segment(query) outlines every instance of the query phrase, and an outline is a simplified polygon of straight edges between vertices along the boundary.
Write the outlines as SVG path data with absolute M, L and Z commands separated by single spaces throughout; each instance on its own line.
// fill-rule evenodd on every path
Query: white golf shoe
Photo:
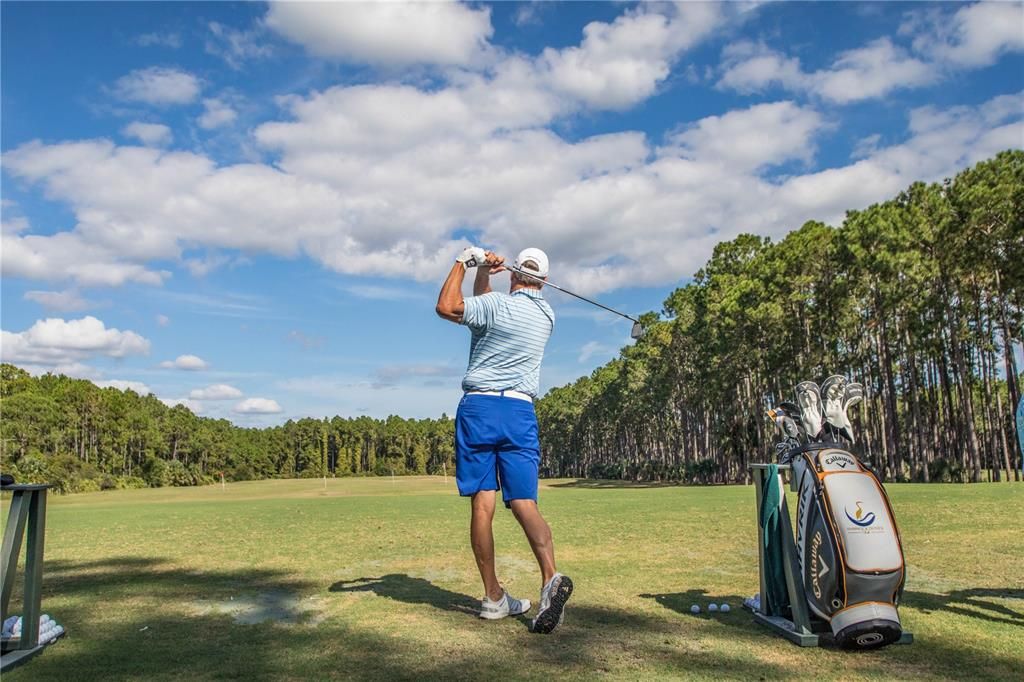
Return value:
M 492 600 L 486 596 L 482 599 L 481 604 L 480 618 L 494 620 L 500 619 L 505 617 L 519 615 L 527 612 L 531 609 L 531 604 L 529 600 L 520 600 L 515 598 L 510 595 L 506 591 L 501 599 L 497 601 Z
M 573 584 L 570 578 L 557 572 L 544 587 L 541 594 L 541 601 L 538 613 L 532 624 L 532 631 L 536 633 L 545 634 L 551 633 L 563 621 L 565 605 L 573 591 Z

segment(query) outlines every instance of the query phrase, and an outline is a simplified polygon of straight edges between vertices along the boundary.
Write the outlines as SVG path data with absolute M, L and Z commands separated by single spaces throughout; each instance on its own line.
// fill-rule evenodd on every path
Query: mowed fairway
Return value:
M 530 634 L 525 618 L 484 623 L 473 616 L 481 590 L 467 539 L 468 505 L 440 478 L 397 478 L 320 480 L 262 481 L 201 488 L 121 491 L 50 498 L 43 609 L 67 627 L 69 635 L 11 674 L 9 680 L 215 679 L 591 678 L 844 679 L 949 678 L 1023 679 L 1024 671 L 1024 548 L 1019 528 L 1024 516 L 1024 484 L 889 485 L 905 544 L 910 575 L 901 616 L 917 642 L 859 655 L 831 649 L 801 649 L 755 626 L 740 601 L 758 590 L 753 487 L 620 487 L 615 483 L 546 481 L 540 503 L 553 528 L 560 567 L 577 585 L 562 627 L 549 637 Z M 536 601 L 540 578 L 528 546 L 510 513 L 501 509 L 495 523 L 499 576 L 513 594 Z M 730 614 L 691 616 L 689 605 L 714 600 L 732 605 Z

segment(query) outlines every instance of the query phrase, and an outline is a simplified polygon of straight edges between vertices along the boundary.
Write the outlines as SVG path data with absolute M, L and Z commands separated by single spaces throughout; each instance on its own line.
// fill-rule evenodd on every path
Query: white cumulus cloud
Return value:
M 904 50 L 896 46 L 887 38 L 881 38 L 863 47 L 842 53 L 828 70 L 815 73 L 811 77 L 811 86 L 814 91 L 835 102 L 842 103 L 883 96 L 898 87 L 916 87 L 934 82 L 938 75 L 933 66 L 911 56 Z
M 308 255 L 331 268 L 354 274 L 393 273 L 399 263 L 421 279 L 434 279 L 458 244 L 449 235 L 462 224 L 492 225 L 511 208 L 570 185 L 576 178 L 595 177 L 641 163 L 649 152 L 642 134 L 632 132 L 594 137 L 570 144 L 544 127 L 561 115 L 573 112 L 592 95 L 562 92 L 552 70 L 559 57 L 550 51 L 538 58 L 508 55 L 487 74 L 460 72 L 446 88 L 426 89 L 400 85 L 341 86 L 281 101 L 291 119 L 258 126 L 255 137 L 265 147 L 280 154 L 280 163 L 219 166 L 204 154 L 118 147 L 102 140 L 45 145 L 31 142 L 3 155 L 4 168 L 15 177 L 44 186 L 51 196 L 71 204 L 78 222 L 73 230 L 52 235 L 4 234 L 4 272 L 35 279 L 69 279 L 80 285 L 161 284 L 169 275 L 148 265 L 155 261 L 181 261 L 183 245 L 287 256 Z M 665 62 L 708 31 L 724 10 L 685 6 L 628 12 L 620 22 L 591 24 L 577 55 L 579 66 L 610 77 L 619 71 L 609 60 L 620 47 L 635 58 Z M 604 103 L 617 105 L 651 90 L 652 81 L 638 88 L 613 79 L 615 93 Z M 462 6 L 422 7 L 410 11 L 478 12 Z M 648 23 L 657 35 L 657 48 L 648 53 L 639 45 L 648 37 Z M 131 194 L 117 190 L 132 185 Z
M 142 34 L 136 37 L 134 41 L 137 44 L 144 47 L 154 46 L 165 47 L 175 49 L 180 48 L 182 44 L 182 39 L 179 33 L 164 33 L 154 32 L 152 33 Z
M 190 392 L 189 398 L 195 400 L 224 400 L 240 398 L 243 394 L 241 390 L 226 384 L 214 384 L 205 388 L 195 389 Z
M 106 327 L 102 321 L 91 316 L 75 320 L 65 320 L 61 318 L 49 318 L 37 321 L 27 330 L 19 332 L 0 331 L 0 354 L 5 362 L 34 364 L 46 366 L 71 365 L 91 357 L 100 356 L 120 358 L 132 355 L 146 355 L 149 351 L 151 342 L 135 332 Z
M 726 167 L 742 171 L 748 171 L 794 159 L 810 160 L 813 154 L 815 134 L 825 125 L 822 116 L 811 107 L 801 107 L 792 102 L 785 101 L 758 105 L 742 110 L 735 110 L 720 116 L 706 117 L 684 131 L 673 135 L 670 140 L 680 155 L 706 162 L 716 161 Z
M 411 64 L 470 65 L 481 56 L 493 31 L 490 20 L 490 8 L 477 8 L 454 2 L 425 2 L 323 3 L 271 2 L 264 24 L 288 39 L 300 44 L 316 56 L 390 66 Z
M 240 30 L 215 22 L 209 22 L 208 27 L 210 34 L 205 44 L 206 52 L 222 58 L 232 69 L 241 69 L 245 61 L 270 57 L 273 53 L 273 48 L 265 41 L 265 30 L 260 26 L 250 30 Z
M 116 244 L 94 234 L 72 231 L 46 235 L 3 233 L 0 237 L 0 258 L 5 276 L 51 281 L 71 280 L 82 286 L 119 286 L 128 282 L 133 282 L 159 286 L 171 274 L 163 270 L 154 271 L 139 263 L 125 262 L 123 249 L 119 250 Z M 122 224 L 115 229 L 126 229 Z
M 204 108 L 203 114 L 199 117 L 197 122 L 201 128 L 209 130 L 227 125 L 233 122 L 237 117 L 237 112 L 227 104 L 221 100 L 216 98 L 208 98 L 203 100 Z
M 630 106 L 650 96 L 658 84 L 669 75 L 673 62 L 681 53 L 720 26 L 731 8 L 716 3 L 679 3 L 675 5 L 641 4 L 637 9 L 626 13 L 611 23 L 593 21 L 584 28 L 584 38 L 580 46 L 557 50 L 549 48 L 544 51 L 543 62 L 551 82 L 556 89 L 597 107 L 617 109 Z
M 915 49 L 937 61 L 951 66 L 968 68 L 986 66 L 995 62 L 1002 54 L 1024 51 L 1024 5 L 1018 2 L 979 2 L 960 7 L 954 14 L 938 10 L 922 13 L 911 13 L 910 18 L 901 28 L 901 33 L 913 35 L 913 44 Z
M 710 254 L 714 244 L 743 231 L 779 235 L 811 219 L 840 219 L 846 209 L 884 199 L 916 180 L 938 180 L 1005 147 L 1019 146 L 1021 112 L 1016 95 L 973 106 L 934 110 L 932 127 L 951 133 L 946 139 L 924 136 L 922 112 L 910 120 L 909 139 L 890 148 L 878 146 L 854 163 L 772 181 L 767 170 L 788 161 L 810 161 L 827 121 L 814 107 L 775 101 L 688 122 L 659 146 L 635 131 L 568 140 L 533 123 L 515 123 L 518 112 L 494 106 L 487 83 L 478 80 L 430 93 L 407 86 L 338 87 L 289 101 L 294 120 L 267 124 L 255 130 L 258 139 L 281 154 L 276 167 L 253 164 L 217 167 L 209 158 L 193 153 L 115 147 L 103 142 L 25 145 L 3 155 L 6 172 L 43 185 L 51 197 L 70 203 L 80 221 L 73 231 L 50 235 L 4 234 L 4 267 L 41 279 L 54 277 L 52 264 L 66 265 L 78 282 L 94 274 L 161 281 L 148 262 L 181 257 L 182 249 L 240 250 L 291 257 L 302 254 L 338 272 L 392 276 L 399 272 L 425 281 L 438 278 L 463 242 L 452 234 L 468 224 L 477 227 L 482 242 L 506 253 L 527 242 L 544 245 L 563 285 L 594 293 L 631 283 L 657 285 L 692 274 Z M 111 190 L 115 177 L 138 188 L 129 196 Z M 395 111 L 417 110 L 417 117 L 395 115 Z M 934 141 L 932 150 L 918 143 L 919 138 Z
M 665 139 L 651 139 L 639 130 L 586 136 L 563 133 L 560 124 L 589 109 L 620 105 L 659 88 L 663 65 L 678 66 L 683 52 L 730 21 L 739 4 L 647 6 L 625 10 L 619 20 L 589 25 L 579 44 L 534 56 L 500 53 L 483 69 L 449 69 L 425 86 L 396 82 L 336 86 L 278 98 L 282 114 L 254 128 L 253 137 L 273 163 L 222 164 L 202 153 L 119 146 L 104 140 L 25 144 L 3 154 L 4 172 L 73 211 L 76 225 L 68 231 L 33 234 L 29 226 L 3 231 L 3 274 L 42 280 L 68 279 L 77 286 L 164 282 L 168 275 L 155 264 L 171 261 L 199 274 L 240 253 L 309 259 L 341 273 L 434 281 L 443 275 L 470 228 L 483 244 L 510 255 L 527 242 L 546 248 L 559 283 L 590 294 L 626 285 L 662 285 L 692 274 L 709 256 L 715 244 L 744 231 L 779 236 L 810 219 L 841 220 L 845 210 L 888 198 L 914 180 L 938 180 L 1003 148 L 1020 146 L 1022 110 L 1017 95 L 968 106 L 915 111 L 901 132 L 886 121 L 861 133 L 873 143 L 860 146 L 855 159 L 808 173 L 831 122 L 816 102 L 773 101 L 693 119 L 681 119 Z M 883 92 L 891 83 L 884 72 L 895 63 L 906 67 L 897 81 L 914 77 L 916 56 L 884 40 L 838 55 L 815 86 L 842 95 L 844 78 L 866 92 Z M 803 89 L 810 74 L 780 55 L 761 75 L 779 71 Z M 592 91 L 563 85 L 555 73 L 564 66 L 606 84 Z M 765 47 L 751 44 L 728 53 L 736 63 L 764 54 Z M 364 297 L 396 296 L 384 284 L 349 291 Z M 616 56 L 643 66 L 623 70 L 638 77 L 619 81 Z M 235 301 L 222 311 L 249 316 L 253 301 Z
M 47 309 L 57 312 L 78 312 L 93 306 L 91 302 L 81 296 L 75 289 L 60 291 L 46 291 L 32 290 L 24 293 L 24 299 L 38 303 Z
M 56 375 L 64 375 L 73 378 L 93 380 L 97 380 L 101 377 L 103 373 L 95 367 L 78 362 L 72 362 L 68 363 L 50 364 L 19 363 L 19 367 L 33 375 L 37 376 L 49 373 Z
M 176 369 L 190 371 L 198 371 L 208 368 L 208 363 L 196 355 L 187 354 L 178 356 L 174 361 L 169 360 L 161 362 L 160 367 L 167 369 Z
M 162 403 L 169 407 L 182 406 L 190 410 L 195 414 L 201 414 L 204 410 L 204 406 L 200 402 L 186 398 L 175 398 L 171 399 L 165 398 L 160 398 Z
M 170 143 L 173 137 L 171 129 L 165 125 L 135 121 L 125 126 L 122 130 L 122 134 L 129 137 L 137 139 L 144 144 L 154 146 L 162 146 Z
M 191 103 L 198 97 L 202 88 L 201 82 L 196 76 L 176 68 L 156 67 L 135 70 L 115 81 L 113 92 L 116 96 L 123 100 L 161 106 Z
M 250 398 L 240 402 L 234 406 L 233 411 L 239 414 L 274 414 L 283 412 L 282 408 L 275 400 L 263 398 Z
M 102 388 L 114 388 L 121 391 L 129 390 L 133 391 L 141 396 L 146 396 L 152 392 L 150 388 L 144 383 L 136 381 L 124 380 L 104 380 L 102 381 L 93 381 L 94 384 Z
M 829 67 L 810 72 L 803 70 L 799 59 L 760 44 L 743 41 L 728 46 L 723 52 L 722 73 L 717 86 L 742 92 L 753 92 L 776 86 L 792 91 L 807 92 L 840 104 L 884 96 L 896 89 L 920 87 L 938 82 L 952 73 L 992 65 L 1003 55 L 1024 50 L 1024 6 L 1017 2 L 976 2 L 949 12 L 940 6 L 909 11 L 898 32 L 900 37 L 910 39 L 909 49 L 896 44 L 891 37 L 879 37 L 861 47 L 840 53 Z
M 753 93 L 775 85 L 793 91 L 807 92 L 840 104 L 883 96 L 898 88 L 917 87 L 934 82 L 940 74 L 933 65 L 914 57 L 887 38 L 881 38 L 862 47 L 839 53 L 829 68 L 806 73 L 802 68 L 799 59 L 788 57 L 763 45 L 743 42 L 728 46 L 723 53 L 724 72 L 718 82 L 718 87 Z

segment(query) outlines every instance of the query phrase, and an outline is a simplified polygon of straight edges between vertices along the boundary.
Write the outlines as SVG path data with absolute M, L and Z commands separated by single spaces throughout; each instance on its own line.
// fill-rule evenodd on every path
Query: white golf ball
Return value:
M 718 611 L 718 606 L 714 603 L 710 603 L 708 606 L 708 611 L 710 612 L 714 612 Z
M 728 613 L 730 610 L 730 608 L 728 604 L 723 603 L 720 608 L 720 611 L 724 613 Z
M 699 614 L 700 612 L 700 608 L 698 605 L 694 604 L 695 605 L 692 605 L 690 609 L 691 613 L 695 614 Z

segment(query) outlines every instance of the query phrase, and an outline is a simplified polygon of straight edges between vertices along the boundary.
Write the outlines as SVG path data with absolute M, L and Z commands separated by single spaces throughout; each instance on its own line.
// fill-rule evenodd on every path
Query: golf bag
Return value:
M 876 648 L 900 640 L 902 629 L 897 610 L 905 581 L 904 559 L 900 537 L 886 493 L 874 473 L 866 468 L 840 443 L 809 443 L 792 453 L 792 469 L 798 492 L 796 543 L 807 600 L 811 611 L 829 623 L 836 642 L 840 647 L 856 649 Z

